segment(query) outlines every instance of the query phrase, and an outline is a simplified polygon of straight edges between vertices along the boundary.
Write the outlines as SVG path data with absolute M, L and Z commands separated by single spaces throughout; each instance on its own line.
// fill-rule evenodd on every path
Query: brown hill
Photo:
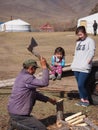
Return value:
M 0 21 L 5 21 L 10 20 L 10 19 L 12 15 L 13 19 L 18 18 L 25 20 L 30 23 L 34 25 L 39 25 L 46 22 L 51 21 L 51 23 L 59 23 L 67 21 L 68 22 L 72 20 L 76 20 L 78 18 L 83 16 L 83 17 L 89 14 L 94 7 L 98 1 L 98 0 L 84 0 L 86 1 L 80 0 L 46 0 L 0 0 Z

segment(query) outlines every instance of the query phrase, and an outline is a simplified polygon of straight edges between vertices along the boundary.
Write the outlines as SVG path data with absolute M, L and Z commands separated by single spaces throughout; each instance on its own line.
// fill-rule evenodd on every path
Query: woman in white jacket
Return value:
M 86 83 L 92 67 L 92 60 L 94 56 L 95 50 L 95 43 L 93 39 L 87 36 L 87 34 L 84 26 L 79 26 L 76 30 L 76 34 L 78 37 L 78 39 L 76 43 L 74 58 L 71 66 L 72 70 L 73 71 L 77 81 L 79 93 L 81 101 L 78 103 L 75 104 L 78 105 L 86 107 L 90 105 L 89 102 L 87 89 L 86 91 Z

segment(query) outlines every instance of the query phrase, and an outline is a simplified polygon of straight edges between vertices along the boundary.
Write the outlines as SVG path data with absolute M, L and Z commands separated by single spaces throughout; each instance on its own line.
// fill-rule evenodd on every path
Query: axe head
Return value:
M 32 36 L 31 42 L 27 49 L 31 52 L 33 52 L 33 48 L 37 46 L 38 46 L 38 45 L 34 38 Z

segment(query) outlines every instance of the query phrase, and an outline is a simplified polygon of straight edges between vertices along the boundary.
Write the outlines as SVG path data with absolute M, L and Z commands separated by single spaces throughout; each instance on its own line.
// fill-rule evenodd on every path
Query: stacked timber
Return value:
M 71 126 L 86 126 L 88 125 L 84 122 L 84 118 L 86 118 L 86 115 L 82 114 L 82 112 L 79 112 L 75 114 L 66 118 L 65 119 L 66 122 Z
M 81 112 L 77 112 L 79 113 L 76 113 L 72 115 L 65 118 L 65 121 L 61 120 L 63 119 L 59 120 L 59 122 L 57 122 L 57 126 L 59 129 L 57 130 L 98 130 L 98 126 L 93 123 L 88 117 Z

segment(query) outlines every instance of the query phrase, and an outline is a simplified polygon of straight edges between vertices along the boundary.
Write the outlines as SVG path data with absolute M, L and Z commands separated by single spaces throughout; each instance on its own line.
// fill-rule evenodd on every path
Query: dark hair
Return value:
M 26 66 L 23 62 L 23 67 L 24 69 L 28 69 L 29 67 L 30 66 Z
M 80 32 L 81 32 L 87 35 L 86 30 L 84 26 L 79 26 L 78 28 L 77 26 L 76 33 L 75 31 L 76 35 Z
M 62 53 L 62 56 L 65 56 L 65 50 L 61 47 L 57 47 L 55 50 L 54 54 L 59 53 L 59 52 Z

